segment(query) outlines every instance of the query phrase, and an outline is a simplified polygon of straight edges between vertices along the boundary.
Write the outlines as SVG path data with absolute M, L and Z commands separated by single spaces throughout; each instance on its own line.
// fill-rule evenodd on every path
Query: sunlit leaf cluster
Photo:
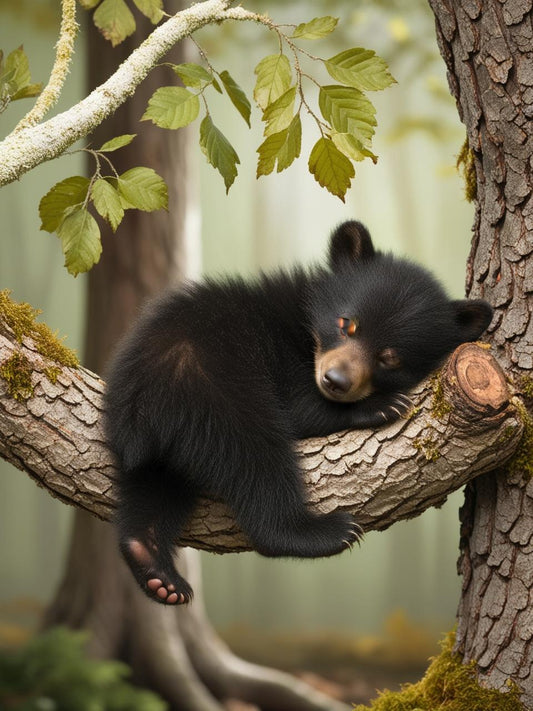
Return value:
M 264 129 L 264 140 L 258 148 L 257 177 L 285 170 L 300 156 L 302 144 L 302 128 L 301 113 L 303 109 L 313 117 L 320 134 L 310 153 L 308 167 L 317 182 L 342 200 L 355 174 L 353 162 L 365 159 L 377 160 L 371 149 L 376 124 L 375 109 L 366 92 L 384 89 L 394 82 L 385 62 L 371 50 L 359 48 L 348 49 L 327 59 L 315 57 L 297 45 L 295 41 L 320 39 L 329 35 L 337 26 L 337 19 L 326 15 L 294 27 L 290 36 L 274 23 L 266 23 L 278 35 L 279 51 L 262 58 L 255 68 L 254 100 L 260 111 Z M 143 120 L 150 120 L 161 128 L 174 129 L 188 125 L 200 116 L 203 104 L 205 114 L 200 123 L 200 145 L 209 163 L 219 171 L 228 191 L 237 176 L 238 153 L 214 122 L 207 103 L 206 90 L 209 86 L 221 93 L 225 92 L 243 119 L 250 127 L 251 105 L 244 91 L 226 70 L 218 73 L 201 52 L 207 66 L 191 63 L 170 66 L 185 86 L 168 86 L 159 88 L 150 99 Z M 305 57 L 322 66 L 337 84 L 322 84 L 303 72 L 300 60 Z M 318 87 L 319 114 L 311 108 L 303 87 L 305 77 Z
M 103 144 L 99 150 L 91 151 L 97 159 L 97 169 L 92 178 L 81 176 L 72 176 L 54 185 L 40 201 L 39 210 L 41 221 L 41 229 L 51 233 L 56 233 L 61 242 L 67 270 L 74 275 L 87 271 L 98 262 L 102 251 L 100 228 L 91 211 L 90 207 L 116 231 L 127 209 L 138 209 L 146 212 L 168 207 L 167 185 L 151 168 L 134 167 L 119 175 L 112 169 L 112 175 L 102 175 L 101 165 L 103 155 L 129 144 L 136 136 L 130 134 L 117 137 Z
M 354 163 L 369 158 L 375 162 L 372 143 L 376 125 L 375 108 L 366 93 L 384 89 L 394 82 L 385 62 L 371 50 L 360 48 L 347 49 L 329 58 L 314 56 L 298 43 L 326 38 L 335 30 L 338 20 L 332 16 L 318 17 L 286 30 L 263 16 L 257 19 L 277 36 L 279 50 L 261 59 L 255 68 L 254 99 L 261 116 L 265 137 L 258 148 L 257 177 L 287 169 L 302 152 L 302 110 L 313 119 L 319 134 L 308 156 L 308 169 L 317 182 L 343 201 L 355 172 Z M 164 180 L 148 167 L 135 167 L 119 175 L 106 154 L 129 144 L 135 135 L 123 135 L 108 141 L 97 150 L 89 150 L 97 162 L 93 177 L 73 176 L 54 185 L 40 202 L 41 229 L 59 236 L 68 271 L 74 275 L 87 271 L 99 261 L 102 249 L 99 219 L 105 220 L 115 232 L 128 209 L 151 211 L 167 207 L 168 195 Z M 252 105 L 244 90 L 227 70 L 219 71 L 214 68 L 202 49 L 198 47 L 202 63 L 167 64 L 178 78 L 181 85 L 162 86 L 153 93 L 141 119 L 170 130 L 182 128 L 199 119 L 199 145 L 207 160 L 221 174 L 227 192 L 237 177 L 240 161 L 237 151 L 214 121 L 207 99 L 211 90 L 227 97 L 247 126 L 251 127 Z M 79 0 L 86 9 L 94 10 L 93 19 L 106 38 L 115 46 L 135 30 L 135 20 L 125 0 Z M 0 67 L 2 80 L 10 99 L 31 95 L 38 88 L 31 84 L 27 62 L 22 50 L 15 50 Z M 133 0 L 136 7 L 155 24 L 163 17 L 161 0 Z M 302 68 L 305 61 L 330 78 L 321 82 Z M 310 83 L 319 107 L 312 109 L 304 82 Z M 101 167 L 108 164 L 111 172 L 104 175 Z
M 157 89 L 150 99 L 142 120 L 149 120 L 161 128 L 172 129 L 180 128 L 190 124 L 199 116 L 201 108 L 201 98 L 204 102 L 205 114 L 200 124 L 200 147 L 210 164 L 219 171 L 223 178 L 228 191 L 237 176 L 237 165 L 240 161 L 236 152 L 228 140 L 212 120 L 204 94 L 207 87 L 212 87 L 219 93 L 225 92 L 230 100 L 246 123 L 250 127 L 251 105 L 244 92 L 227 70 L 216 72 L 211 66 L 207 68 L 193 62 L 170 66 L 185 86 L 167 86 Z
M 4 111 L 11 102 L 16 100 L 38 96 L 41 92 L 42 88 L 42 84 L 38 83 L 31 83 L 31 78 L 28 58 L 24 51 L 22 46 L 9 53 L 5 59 L 2 50 L 0 50 L 0 114 Z
M 135 32 L 136 24 L 134 15 L 125 0 L 79 0 L 80 4 L 87 10 L 94 10 L 93 21 L 104 37 L 114 46 L 118 45 Z M 133 3 L 141 13 L 147 17 L 153 24 L 157 24 L 163 17 L 163 9 L 162 0 L 133 0 Z

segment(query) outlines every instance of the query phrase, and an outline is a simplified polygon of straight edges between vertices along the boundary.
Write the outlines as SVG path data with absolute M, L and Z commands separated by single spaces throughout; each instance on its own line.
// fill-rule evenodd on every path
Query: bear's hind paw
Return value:
M 121 546 L 122 551 L 135 578 L 147 596 L 157 602 L 168 605 L 174 605 L 187 604 L 192 600 L 193 592 L 186 580 L 179 575 L 172 564 L 164 565 L 158 559 L 158 548 L 155 544 L 148 546 L 137 538 L 128 538 Z

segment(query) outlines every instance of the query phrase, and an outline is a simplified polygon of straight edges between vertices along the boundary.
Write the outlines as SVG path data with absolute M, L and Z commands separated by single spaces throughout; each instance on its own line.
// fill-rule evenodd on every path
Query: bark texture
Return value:
M 473 151 L 477 192 L 474 236 L 467 271 L 467 292 L 474 297 L 483 296 L 496 308 L 490 339 L 497 359 L 518 386 L 531 395 L 531 369 L 533 365 L 533 260 L 533 189 L 531 167 L 533 139 L 533 33 L 531 0 L 429 0 L 437 19 L 437 35 L 441 52 L 447 64 L 450 87 L 467 130 L 469 148 Z M 522 689 L 525 707 L 533 710 L 533 482 L 531 478 L 531 434 L 519 464 L 510 471 L 499 469 L 471 483 L 462 513 L 462 554 L 459 566 L 463 576 L 463 591 L 459 609 L 457 646 L 467 660 L 477 660 L 480 682 L 504 690 L 510 678 Z
M 412 415 L 382 430 L 347 431 L 326 437 L 303 440 L 297 446 L 311 506 L 324 511 L 341 508 L 352 512 L 365 530 L 384 529 L 397 520 L 416 516 L 430 506 L 443 504 L 448 494 L 479 474 L 490 470 L 513 454 L 522 433 L 522 424 L 514 405 L 503 373 L 487 350 L 467 343 L 455 351 L 439 379 L 426 381 L 414 395 L 416 410 Z M 104 519 L 111 518 L 115 504 L 113 486 L 114 466 L 105 444 L 101 425 L 103 381 L 86 369 L 63 369 L 55 384 L 50 383 L 45 372 L 48 364 L 29 347 L 19 345 L 0 335 L 0 362 L 7 361 L 15 350 L 21 349 L 32 365 L 34 395 L 23 403 L 8 397 L 5 383 L 0 382 L 0 455 L 26 471 L 53 494 Z M 220 503 L 204 500 L 179 543 L 217 552 L 247 550 L 250 546 L 237 527 L 229 510 Z

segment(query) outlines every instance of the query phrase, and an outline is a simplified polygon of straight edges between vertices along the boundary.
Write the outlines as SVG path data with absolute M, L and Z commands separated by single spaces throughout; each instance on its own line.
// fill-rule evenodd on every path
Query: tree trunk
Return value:
M 246 664 L 237 660 L 216 636 L 203 612 L 198 569 L 195 576 L 198 580 L 194 609 L 170 611 L 152 603 L 139 589 L 119 554 L 113 527 L 82 510 L 77 510 L 65 577 L 46 615 L 46 625 L 66 624 L 91 630 L 90 652 L 100 657 L 121 658 L 132 667 L 135 680 L 159 693 L 177 711 L 220 711 L 223 707 L 218 700 L 233 697 L 252 702 L 261 701 L 264 709 L 294 711 L 348 711 L 345 705 L 329 699 L 287 675 Z M 128 210 L 118 235 L 112 235 L 107 227 L 103 227 L 104 250 L 100 263 L 90 272 L 85 364 L 101 374 L 113 347 L 146 299 L 183 278 L 186 255 L 184 230 L 187 198 L 186 131 L 163 131 L 150 123 L 138 124 L 150 96 L 159 85 L 173 83 L 173 75 L 167 68 L 154 69 L 132 98 L 93 134 L 94 145 L 100 145 L 111 136 L 138 132 L 134 145 L 111 155 L 118 173 L 136 165 L 148 165 L 164 177 L 169 189 L 169 210 L 151 214 Z M 118 48 L 111 48 L 91 25 L 89 29 L 89 87 L 100 85 L 146 34 L 146 22 L 138 16 L 136 34 Z M 171 62 L 184 62 L 183 45 L 172 50 Z M 188 567 L 198 567 L 195 550 L 187 553 Z M 166 12 L 176 12 L 180 7 L 168 7 Z
M 437 34 L 441 52 L 447 64 L 450 87 L 467 130 L 469 148 L 473 153 L 477 191 L 474 236 L 467 268 L 467 292 L 474 297 L 484 296 L 496 309 L 490 337 L 496 357 L 518 388 L 532 395 L 530 371 L 533 365 L 533 262 L 529 258 L 533 250 L 533 189 L 531 166 L 533 140 L 533 81 L 531 0 L 488 0 L 484 3 L 470 0 L 429 0 L 437 19 Z M 462 550 L 460 568 L 464 581 L 459 609 L 456 646 L 466 661 L 476 660 L 481 683 L 505 691 L 509 678 L 520 686 L 526 708 L 533 709 L 533 483 L 531 477 L 531 434 L 525 441 L 525 450 L 511 471 L 502 467 L 470 483 L 462 513 Z

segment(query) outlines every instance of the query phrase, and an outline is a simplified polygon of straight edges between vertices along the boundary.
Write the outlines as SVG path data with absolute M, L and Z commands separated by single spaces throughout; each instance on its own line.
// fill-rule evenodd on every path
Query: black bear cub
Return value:
M 489 324 L 493 312 L 485 301 L 452 301 L 426 269 L 375 250 L 368 232 L 359 222 L 345 222 L 331 235 L 328 267 L 263 275 L 251 284 L 238 279 L 187 285 L 152 303 L 119 348 L 110 369 L 106 399 L 106 432 L 119 466 L 119 509 L 116 517 L 122 553 L 143 590 L 156 601 L 168 604 L 189 603 L 193 590 L 175 568 L 172 551 L 201 494 L 227 502 L 253 547 L 264 556 L 320 557 L 337 554 L 355 542 L 361 531 L 349 513 L 337 511 L 321 515 L 308 510 L 292 442 L 298 438 L 326 435 L 340 429 L 378 427 L 393 421 L 409 410 L 408 391 L 432 371 L 459 343 L 477 339 Z

